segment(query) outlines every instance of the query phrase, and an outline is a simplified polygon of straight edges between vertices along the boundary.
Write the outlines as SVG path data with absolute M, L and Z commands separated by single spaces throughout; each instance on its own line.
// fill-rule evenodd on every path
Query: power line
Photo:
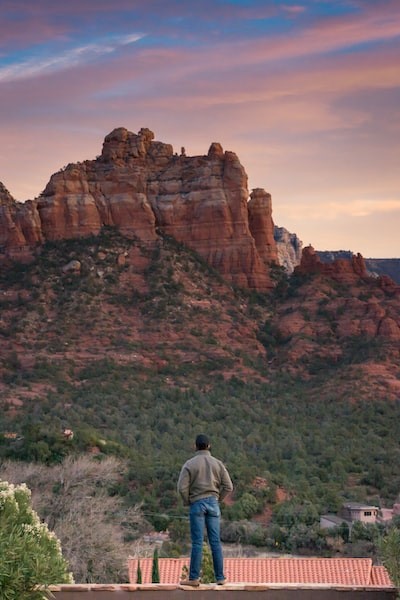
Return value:
M 161 517 L 167 519 L 172 519 L 170 518 L 179 519 L 189 520 L 189 518 L 188 516 L 178 515 L 170 515 L 163 513 L 143 513 L 144 516 L 156 516 Z

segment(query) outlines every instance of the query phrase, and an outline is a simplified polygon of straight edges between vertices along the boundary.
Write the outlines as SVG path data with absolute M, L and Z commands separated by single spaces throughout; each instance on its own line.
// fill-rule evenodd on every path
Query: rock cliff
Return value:
M 274 237 L 276 245 L 279 264 L 284 267 L 285 271 L 289 274 L 293 272 L 295 267 L 300 264 L 301 259 L 303 242 L 298 238 L 296 234 L 290 232 L 283 227 L 274 226 Z
M 325 368 L 336 368 L 351 364 L 365 363 L 364 367 L 367 373 L 369 363 L 374 364 L 386 359 L 398 361 L 400 336 L 400 286 L 387 276 L 370 277 L 363 258 L 360 254 L 338 259 L 328 263 L 322 261 L 314 249 L 309 246 L 303 249 L 300 265 L 295 268 L 288 292 L 282 299 L 266 331 L 269 335 L 273 334 L 279 350 L 279 360 L 292 366 L 303 364 L 314 374 Z M 392 391 L 397 394 L 396 383 Z
M 298 274 L 319 274 L 327 276 L 341 283 L 348 284 L 356 283 L 361 279 L 369 278 L 364 259 L 361 254 L 353 255 L 348 259 L 344 258 L 340 258 L 328 263 L 324 263 L 311 245 L 303 249 L 300 265 L 295 268 L 294 272 Z
M 40 218 L 35 201 L 28 201 L 23 204 L 17 203 L 2 183 L 0 181 L 0 262 L 1 256 L 23 261 L 31 258 L 32 254 L 32 250 L 37 244 L 41 244 L 44 240 L 41 228 Z
M 372 276 L 378 277 L 382 275 L 389 276 L 392 280 L 398 284 L 400 284 L 400 259 L 398 258 L 383 259 L 365 258 L 365 262 L 368 273 Z M 349 251 L 340 250 L 338 251 L 317 251 L 318 255 L 323 262 L 331 262 L 339 258 L 344 258 L 351 259 L 353 252 Z M 277 242 L 278 248 L 279 253 L 279 246 Z
M 0 189 L 0 245 L 2 258 L 16 258 L 20 255 L 28 256 L 45 241 L 67 239 L 98 234 L 103 226 L 114 226 L 124 234 L 150 244 L 161 234 L 171 236 L 195 251 L 233 285 L 263 291 L 270 289 L 272 284 L 269 274 L 269 263 L 277 261 L 277 250 L 273 235 L 271 197 L 262 190 L 254 190 L 248 203 L 247 176 L 237 156 L 232 152 L 224 151 L 219 143 L 211 144 L 208 155 L 187 157 L 184 151 L 178 157 L 170 144 L 154 141 L 154 134 L 148 129 L 141 129 L 137 135 L 118 127 L 105 138 L 101 155 L 98 159 L 70 165 L 53 175 L 40 197 L 22 204 L 16 202 L 2 185 Z

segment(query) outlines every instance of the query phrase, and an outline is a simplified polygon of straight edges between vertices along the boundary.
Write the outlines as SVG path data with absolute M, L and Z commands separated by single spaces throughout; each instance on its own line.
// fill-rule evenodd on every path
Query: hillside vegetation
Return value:
M 233 290 L 195 254 L 166 237 L 150 248 L 108 229 L 98 237 L 47 244 L 33 264 L 16 265 L 0 274 L 1 399 L 0 452 L 2 460 L 20 460 L 55 465 L 69 455 L 92 453 L 98 458 L 114 454 L 127 466 L 111 490 L 128 505 L 141 507 L 144 517 L 158 529 L 175 528 L 176 538 L 184 537 L 181 518 L 185 513 L 174 491 L 180 466 L 192 452 L 194 436 L 202 430 L 211 436 L 213 452 L 227 463 L 235 484 L 234 500 L 224 510 L 227 521 L 275 523 L 275 538 L 254 528 L 252 541 L 288 550 L 281 535 L 297 520 L 306 525 L 317 524 L 321 513 L 338 510 L 343 500 L 368 501 L 390 506 L 400 492 L 400 415 L 398 345 L 366 336 L 341 339 L 332 323 L 345 314 L 351 289 L 324 281 L 324 293 L 329 292 L 329 300 L 305 303 L 313 295 L 311 278 L 288 278 L 278 266 L 272 270 L 278 286 L 270 295 Z M 301 311 L 305 321 L 324 324 L 322 336 L 284 336 L 280 327 L 283 316 Z M 238 541 L 238 526 L 226 527 L 226 539 Z M 366 283 L 356 297 L 373 293 Z M 74 431 L 72 440 L 62 435 L 65 428 Z

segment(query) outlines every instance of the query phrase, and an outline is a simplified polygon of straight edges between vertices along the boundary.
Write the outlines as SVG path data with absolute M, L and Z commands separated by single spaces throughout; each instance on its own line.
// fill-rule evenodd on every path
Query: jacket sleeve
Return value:
M 222 500 L 231 492 L 233 491 L 233 485 L 231 479 L 227 470 L 225 466 L 221 463 L 221 479 L 220 488 L 219 499 Z
M 189 497 L 190 479 L 190 475 L 189 471 L 186 467 L 186 465 L 184 465 L 181 470 L 178 481 L 177 488 L 178 493 L 183 501 L 184 505 L 189 505 Z

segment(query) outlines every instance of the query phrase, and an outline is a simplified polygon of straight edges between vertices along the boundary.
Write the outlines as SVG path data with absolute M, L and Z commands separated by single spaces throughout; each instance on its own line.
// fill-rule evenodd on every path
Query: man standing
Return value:
M 226 468 L 221 461 L 211 456 L 209 438 L 203 434 L 199 434 L 196 439 L 196 454 L 184 464 L 181 470 L 178 482 L 178 491 L 185 505 L 189 505 L 191 541 L 192 545 L 190 563 L 189 578 L 179 583 L 195 587 L 199 586 L 204 534 L 205 527 L 212 554 L 215 577 L 218 585 L 223 585 L 225 581 L 222 550 L 220 538 L 220 513 L 219 501 L 233 490 L 232 481 Z

